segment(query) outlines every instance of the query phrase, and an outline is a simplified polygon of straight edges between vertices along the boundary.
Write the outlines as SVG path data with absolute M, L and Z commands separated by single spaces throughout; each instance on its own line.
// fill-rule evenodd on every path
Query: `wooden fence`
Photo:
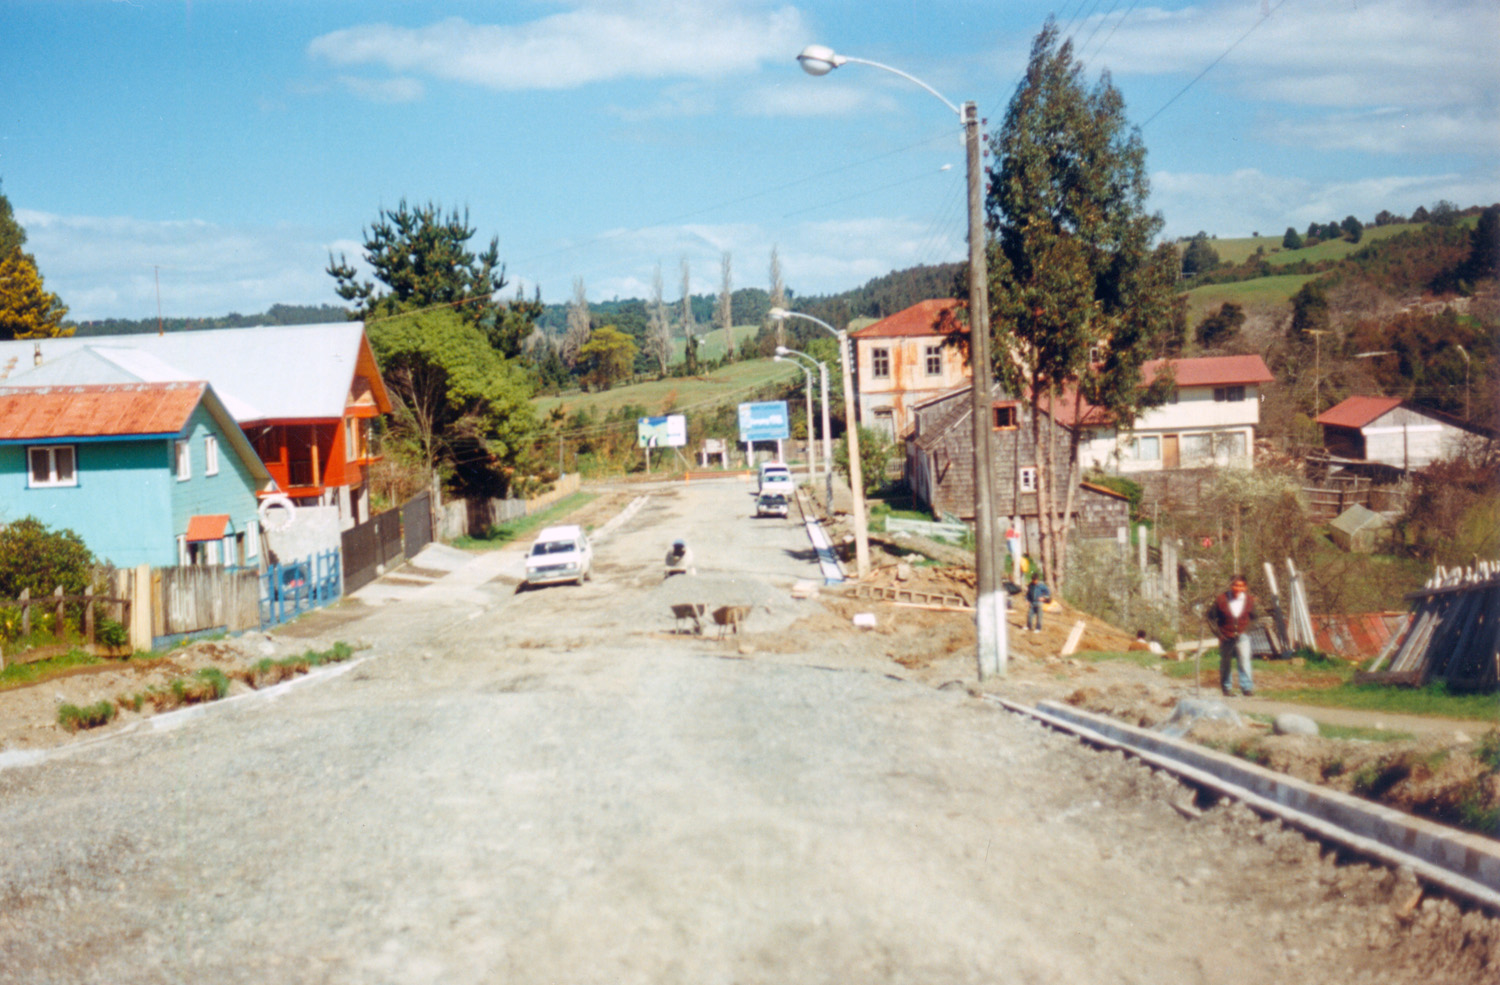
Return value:
M 178 637 L 193 633 L 221 629 L 231 633 L 257 628 L 261 625 L 259 577 L 254 569 L 233 569 L 215 566 L 197 565 L 153 569 L 151 577 L 151 631 L 154 639 Z
M 111 618 L 119 617 L 116 621 L 129 625 L 131 598 L 95 594 L 91 590 L 79 595 L 64 594 L 63 588 L 59 585 L 53 593 L 33 599 L 28 588 L 22 591 L 20 599 L 0 600 L 0 609 L 19 609 L 19 637 L 28 637 L 32 630 L 32 611 L 38 609 L 53 612 L 57 628 L 65 625 L 68 606 L 73 605 L 81 606 L 80 632 L 83 637 L 84 647 L 92 651 L 115 648 L 97 643 L 97 606 L 110 606 Z M 0 652 L 0 669 L 8 661 L 12 663 L 27 663 L 53 656 L 72 648 L 70 644 L 10 653 Z

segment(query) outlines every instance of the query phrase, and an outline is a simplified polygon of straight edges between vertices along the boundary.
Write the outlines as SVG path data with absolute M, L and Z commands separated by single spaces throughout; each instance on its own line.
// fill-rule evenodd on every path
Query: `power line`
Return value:
M 1145 128 L 1222 61 L 1240 44 L 1245 40 L 1288 0 L 1278 0 L 1275 6 L 1266 11 L 1245 32 L 1174 95 L 1144 122 L 1140 126 L 1141 130 Z

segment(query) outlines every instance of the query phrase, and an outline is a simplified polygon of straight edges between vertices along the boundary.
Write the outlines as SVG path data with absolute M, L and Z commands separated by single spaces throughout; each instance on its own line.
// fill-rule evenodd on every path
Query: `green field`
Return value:
M 699 359 L 705 361 L 711 361 L 725 356 L 727 333 L 724 329 L 714 329 L 706 332 L 699 332 Z M 759 332 L 759 325 L 737 325 L 732 328 L 735 340 L 736 352 L 741 352 L 744 346 L 755 339 Z M 685 357 L 685 339 L 679 338 L 674 340 L 671 362 L 680 363 Z
M 760 359 L 734 363 L 698 377 L 671 378 L 615 387 L 607 391 L 540 397 L 532 402 L 540 417 L 560 406 L 569 415 L 586 408 L 597 416 L 604 416 L 628 404 L 643 406 L 649 416 L 653 416 L 742 402 L 767 385 L 801 379 L 802 373 L 796 366 L 767 359 Z
M 1275 275 L 1274 276 L 1221 284 L 1207 285 L 1187 291 L 1189 307 L 1189 325 L 1195 325 L 1207 314 L 1218 310 L 1223 303 L 1232 301 L 1240 305 L 1247 314 L 1277 314 L 1285 310 L 1291 298 L 1304 284 L 1318 276 L 1314 274 Z
M 1209 240 L 1210 244 L 1223 262 L 1237 266 L 1251 257 L 1257 248 L 1262 248 L 1268 263 L 1276 267 L 1304 260 L 1312 263 L 1343 258 L 1371 242 L 1391 237 L 1407 231 L 1423 228 L 1423 224 L 1406 223 L 1383 226 L 1365 226 L 1359 244 L 1340 239 L 1322 242 L 1313 247 L 1296 250 L 1282 250 L 1283 234 L 1267 236 Z M 1299 235 L 1306 231 L 1304 227 L 1298 230 Z

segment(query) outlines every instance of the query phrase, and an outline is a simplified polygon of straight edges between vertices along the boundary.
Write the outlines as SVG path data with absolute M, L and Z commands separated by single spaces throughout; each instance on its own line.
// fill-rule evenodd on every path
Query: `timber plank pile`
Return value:
M 1471 568 L 1438 569 L 1423 590 L 1406 595 L 1413 607 L 1406 633 L 1395 637 L 1368 673 L 1357 676 L 1358 681 L 1422 685 L 1438 679 L 1459 690 L 1495 690 L 1500 679 L 1500 562 L 1482 562 Z
M 935 592 L 899 587 L 891 587 L 867 584 L 860 584 L 855 587 L 855 597 L 897 604 L 911 605 L 949 609 L 972 609 L 972 605 L 963 596 L 948 592 Z

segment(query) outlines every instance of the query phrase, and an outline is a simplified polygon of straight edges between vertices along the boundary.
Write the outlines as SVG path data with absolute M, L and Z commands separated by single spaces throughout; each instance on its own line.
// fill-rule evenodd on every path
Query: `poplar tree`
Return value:
M 770 256 L 769 280 L 770 284 L 770 304 L 772 308 L 784 308 L 788 305 L 777 248 L 773 246 Z M 776 344 L 783 347 L 786 343 L 785 330 L 785 319 L 775 320 Z
M 685 353 L 686 371 L 689 376 L 696 375 L 699 369 L 697 355 L 699 341 L 696 332 L 696 323 L 692 308 L 690 274 L 690 266 L 687 258 L 683 257 L 681 261 L 682 285 L 681 316 L 682 328 L 685 340 Z
M 564 363 L 571 369 L 577 365 L 582 347 L 588 341 L 591 330 L 591 322 L 584 281 L 582 278 L 575 278 L 573 286 L 573 298 L 567 309 L 565 334 L 562 340 L 560 355 Z
M 1149 187 L 1140 132 L 1127 124 L 1123 99 L 1105 72 L 1094 87 L 1087 86 L 1071 45 L 1050 18 L 1033 43 L 1026 73 L 1008 107 L 1000 130 L 989 137 L 992 156 L 986 202 L 987 223 L 995 241 L 989 246 L 994 370 L 1010 391 L 1029 397 L 1037 465 L 1043 564 L 1059 583 L 1063 579 L 1068 524 L 1078 487 L 1081 428 L 1072 428 L 1065 450 L 1041 436 L 1042 408 L 1056 416 L 1062 399 L 1072 400 L 1075 419 L 1084 401 L 1100 410 L 1096 426 L 1128 428 L 1140 409 L 1163 402 L 1172 384 L 1170 373 L 1161 373 L 1151 390 L 1142 389 L 1142 362 L 1164 353 L 1185 334 L 1185 308 L 1176 293 L 1177 253 L 1170 243 L 1153 244 L 1164 222 L 1144 209 Z M 1065 464 L 1066 492 L 1061 497 L 1053 479 Z
M 660 264 L 654 270 L 651 299 L 648 308 L 648 328 L 645 346 L 648 355 L 657 361 L 663 376 L 668 372 L 672 350 L 669 321 L 663 299 L 663 282 Z
M 733 361 L 735 353 L 735 342 L 733 329 L 731 259 L 731 252 L 725 251 L 721 258 L 721 285 L 716 304 L 716 322 L 725 335 L 726 361 Z

